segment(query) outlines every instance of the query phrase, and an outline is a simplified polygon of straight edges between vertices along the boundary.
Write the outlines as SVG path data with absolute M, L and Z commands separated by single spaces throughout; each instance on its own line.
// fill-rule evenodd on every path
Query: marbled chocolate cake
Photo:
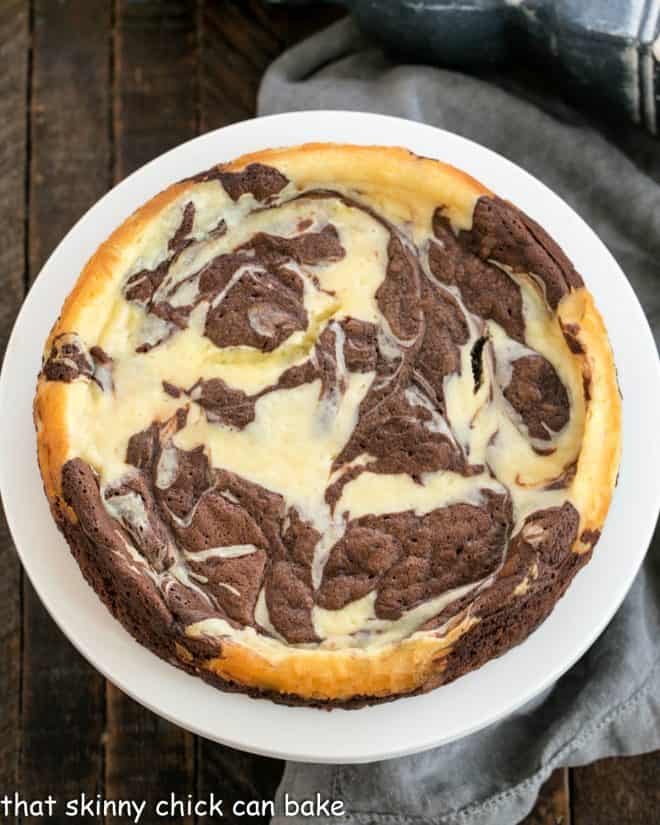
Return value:
M 458 170 L 400 149 L 322 144 L 259 152 L 169 187 L 136 212 L 103 244 L 86 266 L 46 344 L 35 404 L 40 466 L 53 514 L 89 584 L 133 636 L 157 654 L 221 687 L 295 703 L 353 706 L 435 688 L 519 644 L 547 616 L 596 545 L 612 494 L 620 453 L 620 404 L 613 361 L 604 326 L 584 282 L 560 248 L 535 221 Z

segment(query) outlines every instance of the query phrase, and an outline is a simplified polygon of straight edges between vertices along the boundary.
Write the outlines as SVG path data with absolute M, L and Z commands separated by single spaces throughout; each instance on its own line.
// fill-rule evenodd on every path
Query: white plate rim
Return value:
M 146 164 L 111 190 L 78 221 L 48 259 L 19 312 L 7 348 L 0 378 L 0 408 L 11 425 L 0 429 L 0 483 L 8 524 L 28 577 L 53 619 L 82 655 L 120 689 L 152 711 L 201 736 L 253 753 L 302 762 L 355 763 L 391 758 L 417 752 L 461 738 L 511 714 L 557 680 L 598 637 L 623 601 L 650 543 L 660 505 L 660 478 L 645 476 L 646 488 L 635 484 L 637 469 L 660 462 L 660 440 L 643 438 L 660 414 L 660 363 L 650 329 L 631 286 L 599 238 L 569 206 L 537 179 L 493 151 L 445 130 L 391 116 L 331 110 L 281 114 L 245 121 L 199 136 Z M 285 707 L 235 694 L 224 694 L 168 665 L 137 644 L 109 614 L 83 580 L 48 512 L 34 458 L 34 435 L 27 445 L 25 419 L 30 416 L 35 375 L 35 347 L 39 354 L 48 329 L 41 316 L 55 320 L 63 296 L 72 286 L 87 257 L 122 219 L 167 184 L 251 150 L 317 140 L 396 145 L 453 163 L 532 214 L 559 242 L 585 276 L 609 327 L 624 395 L 624 459 L 610 516 L 591 563 L 580 573 L 548 619 L 526 642 L 483 668 L 429 694 L 353 711 L 326 713 L 307 708 Z M 36 540 L 40 529 L 57 548 L 56 554 L 43 549 Z M 552 646 L 567 628 L 579 630 L 557 649 Z M 624 335 L 626 329 L 638 332 L 634 354 Z M 607 586 L 606 598 L 598 598 L 588 585 Z M 622 536 L 627 537 L 625 556 L 612 545 Z M 520 686 L 515 678 L 537 663 Z M 624 512 L 637 517 L 622 530 Z M 644 376 L 643 392 L 633 372 L 634 361 L 637 376 Z M 36 342 L 27 333 L 37 321 Z M 180 707 L 181 694 L 191 698 L 187 706 Z M 47 308 L 48 291 L 57 293 Z M 210 709 L 210 719 L 202 715 L 200 708 Z M 584 610 L 584 600 L 596 610 Z M 26 362 L 29 391 L 24 382 Z

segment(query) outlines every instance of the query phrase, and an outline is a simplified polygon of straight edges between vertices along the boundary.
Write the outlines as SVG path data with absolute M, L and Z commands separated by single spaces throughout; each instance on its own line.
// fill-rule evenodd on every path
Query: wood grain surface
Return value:
M 592 765 L 572 770 L 571 783 L 574 825 L 657 825 L 660 821 L 660 751 L 640 756 L 603 760 Z
M 336 19 L 342 12 L 328 4 L 271 5 L 249 0 L 0 0 L 0 276 L 4 290 L 0 309 L 0 348 L 3 353 L 14 318 L 28 287 L 55 246 L 73 224 L 110 186 L 164 151 L 202 132 L 254 116 L 259 82 L 266 67 L 285 48 Z M 159 799 L 174 793 L 180 798 L 204 798 L 212 793 L 226 799 L 224 821 L 234 825 L 247 820 L 230 816 L 233 799 L 272 800 L 284 766 L 278 761 L 242 753 L 194 736 L 150 713 L 104 680 L 76 652 L 51 621 L 22 572 L 4 521 L 0 521 L 0 722 L 0 794 L 18 792 L 30 799 L 102 794 L 106 798 Z M 543 787 L 525 825 L 655 825 L 660 822 L 660 753 L 606 761 L 582 768 L 556 771 Z M 205 825 L 220 818 L 184 815 L 171 820 L 184 825 Z M 74 821 L 119 825 L 126 817 L 80 817 Z M 14 825 L 44 820 L 11 816 L 0 820 Z M 150 805 L 141 823 L 163 822 Z M 265 825 L 267 816 L 249 819 Z M 72 822 L 59 816 L 49 821 Z
M 35 0 L 31 10 L 32 39 L 29 112 L 29 130 L 27 281 L 31 283 L 58 242 L 73 224 L 108 188 L 110 153 L 108 131 L 108 109 L 110 100 L 108 31 L 111 24 L 110 10 L 102 0 L 81 0 L 59 4 L 44 0 Z M 81 792 L 93 795 L 100 790 L 103 753 L 101 746 L 104 727 L 104 683 L 102 677 L 79 656 L 48 616 L 36 594 L 24 576 L 23 605 L 21 786 L 29 788 L 32 798 L 44 798 L 50 793 L 63 799 Z M 40 821 L 35 817 L 24 817 L 25 823 Z M 81 818 L 80 822 L 97 822 L 93 819 Z
M 25 182 L 28 153 L 27 114 L 30 42 L 28 5 L 26 0 L 11 0 L 0 5 L 0 276 L 2 280 L 3 298 L 0 302 L 0 349 L 4 352 L 13 321 L 25 294 L 25 265 L 27 196 Z M 22 780 L 20 770 L 21 710 L 21 570 L 3 514 L 0 510 L 0 587 L 0 730 L 0 788 L 17 788 Z M 5 821 L 12 825 L 18 820 L 11 815 Z

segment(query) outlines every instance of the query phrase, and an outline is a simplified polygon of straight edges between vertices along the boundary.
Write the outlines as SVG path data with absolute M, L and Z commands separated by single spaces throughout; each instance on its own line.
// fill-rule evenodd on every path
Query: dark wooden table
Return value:
M 0 346 L 4 349 L 11 325 L 27 289 L 51 251 L 80 215 L 116 182 L 158 154 L 200 133 L 254 115 L 257 86 L 265 67 L 287 46 L 338 17 L 340 13 L 326 6 L 267 8 L 256 0 L 161 0 L 0 0 L 0 305 Z M 60 799 L 102 793 L 105 797 L 154 800 L 170 793 L 203 797 L 213 791 L 227 800 L 271 798 L 281 775 L 282 763 L 249 755 L 195 737 L 145 710 L 104 680 L 74 650 L 48 616 L 22 571 L 4 523 L 0 529 L 0 795 L 16 791 L 33 800 L 52 794 Z M 660 822 L 660 752 L 642 757 L 608 760 L 580 769 L 557 771 L 545 787 L 527 824 L 654 825 Z M 142 823 L 164 821 L 147 815 Z M 193 825 L 193 817 L 176 821 Z

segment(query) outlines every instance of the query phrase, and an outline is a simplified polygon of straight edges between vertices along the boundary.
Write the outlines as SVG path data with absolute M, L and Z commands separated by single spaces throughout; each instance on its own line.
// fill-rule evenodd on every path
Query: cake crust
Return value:
M 428 690 L 456 678 L 525 639 L 547 615 L 594 549 L 609 507 L 620 458 L 621 406 L 613 358 L 604 324 L 586 287 L 561 251 L 535 223 L 460 170 L 397 148 L 309 144 L 248 155 L 165 189 L 126 220 L 95 253 L 83 271 L 47 341 L 34 406 L 39 464 L 51 510 L 87 580 L 111 611 L 137 639 L 159 655 L 221 687 L 295 703 L 348 707 Z M 507 403 L 517 408 L 515 420 L 542 457 L 544 447 L 530 433 L 544 433 L 553 414 L 562 433 L 574 427 L 573 441 L 553 436 L 548 449 L 573 454 L 560 477 L 548 453 L 549 479 L 519 477 L 520 490 L 557 489 L 550 506 L 517 511 L 517 521 L 508 515 L 504 556 L 497 570 L 483 566 L 490 584 L 456 595 L 451 609 L 441 607 L 405 637 L 376 646 L 323 647 L 314 638 L 320 619 L 306 635 L 294 636 L 305 621 L 299 618 L 266 635 L 215 608 L 210 619 L 232 629 L 214 636 L 204 618 L 191 622 L 192 611 L 178 615 L 159 585 L 142 571 L 142 557 L 129 564 L 112 542 L 133 540 L 125 522 L 111 526 L 98 489 L 108 489 L 103 467 L 79 459 L 77 412 L 83 391 L 103 392 L 105 358 L 113 359 L 98 344 L 99 332 L 114 327 L 127 302 L 116 299 L 141 253 L 180 204 L 179 216 L 188 199 L 212 186 L 221 187 L 229 208 L 250 198 L 253 211 L 280 206 L 272 174 L 256 197 L 252 190 L 241 191 L 248 169 L 269 167 L 297 189 L 287 197 L 327 198 L 331 188 L 338 209 L 355 210 L 354 199 L 398 226 L 425 226 L 429 278 L 445 278 L 449 296 L 459 296 L 463 313 L 483 320 L 480 292 L 473 290 L 468 269 L 483 266 L 521 287 L 527 306 L 519 314 L 529 335 L 529 306 L 543 305 L 561 363 L 554 363 L 553 377 L 538 378 L 542 391 L 529 401 L 529 382 L 545 369 L 527 338 L 521 340 L 530 353 L 513 361 Z M 341 582 L 327 573 L 348 563 L 327 555 L 322 580 L 309 583 L 313 568 L 301 575 L 316 603 L 326 604 L 322 617 L 356 603 L 362 596 L 346 601 Z M 391 595 L 381 582 L 376 609 L 381 622 L 396 621 L 418 606 L 414 596 Z M 414 325 L 403 309 L 387 316 L 397 341 L 406 340 L 406 325 Z M 367 511 L 354 530 L 381 530 L 383 517 Z M 352 483 L 360 479 L 359 453 L 344 444 Z M 497 307 L 491 311 L 486 345 L 495 348 L 502 325 L 493 320 Z M 512 321 L 499 353 L 522 339 Z M 189 389 L 172 386 L 172 402 L 192 403 Z M 167 571 L 167 561 L 147 554 L 149 569 Z M 277 615 L 277 598 L 267 593 L 269 615 Z M 491 522 L 505 504 L 489 502 Z M 495 214 L 482 215 L 476 231 L 475 211 L 487 208 Z M 143 317 L 143 307 L 130 307 L 131 319 Z M 198 394 L 196 401 L 207 414 L 211 404 Z M 368 459 L 380 461 L 388 478 L 387 454 Z M 177 226 L 169 230 L 168 249 L 176 242 Z M 533 424 L 540 404 L 547 418 Z M 277 339 L 272 353 L 289 345 Z M 443 527 L 437 518 L 429 529 L 436 532 Z M 381 291 L 383 305 L 395 299 Z M 287 323 L 294 325 L 300 322 L 289 312 Z M 77 341 L 83 341 L 83 354 L 78 358 Z M 531 259 L 537 271 L 524 271 Z M 513 388 L 516 370 L 523 375 Z

